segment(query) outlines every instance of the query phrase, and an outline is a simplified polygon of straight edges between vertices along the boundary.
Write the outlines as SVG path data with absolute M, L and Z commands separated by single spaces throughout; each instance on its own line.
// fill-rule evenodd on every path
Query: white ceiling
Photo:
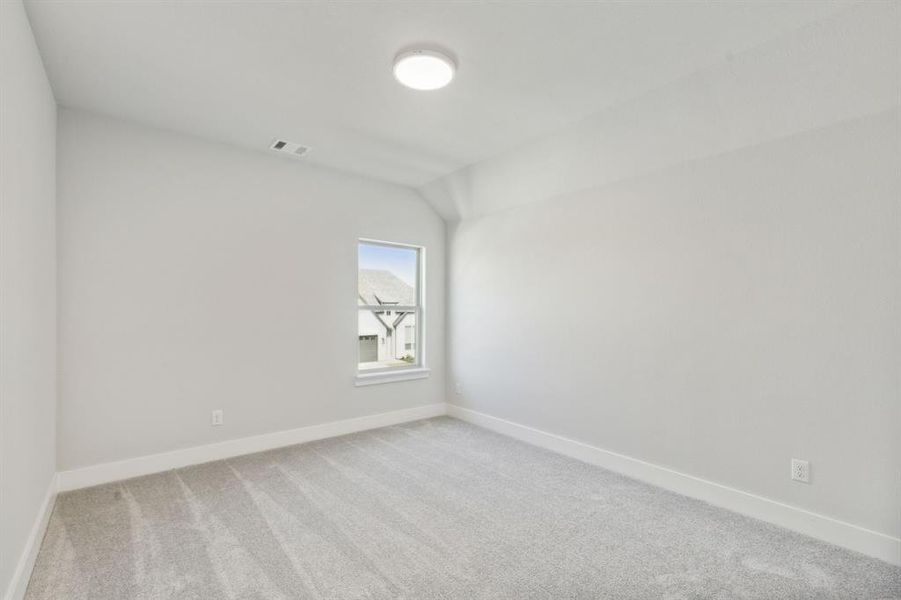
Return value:
M 624 3 L 553 2 L 227 2 L 36 0 L 25 3 L 59 103 L 263 151 L 276 135 L 314 148 L 305 160 L 415 187 L 520 145 L 605 108 L 630 99 L 694 71 L 724 61 L 729 53 L 741 51 L 830 15 L 847 2 L 646 2 Z M 419 42 L 446 48 L 458 58 L 458 78 L 445 90 L 423 93 L 400 87 L 392 77 L 391 64 L 396 52 Z

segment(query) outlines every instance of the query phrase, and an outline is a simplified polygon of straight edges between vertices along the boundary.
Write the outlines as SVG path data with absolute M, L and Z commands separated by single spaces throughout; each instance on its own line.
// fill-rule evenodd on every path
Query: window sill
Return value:
M 386 371 L 374 373 L 365 373 L 357 375 L 355 384 L 357 387 L 371 385 L 426 378 L 430 376 L 430 369 L 425 367 L 419 367 L 392 371 Z

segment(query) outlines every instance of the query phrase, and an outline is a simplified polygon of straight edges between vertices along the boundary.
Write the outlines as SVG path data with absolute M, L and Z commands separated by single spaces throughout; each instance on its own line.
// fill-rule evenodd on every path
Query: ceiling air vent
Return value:
M 294 142 L 276 138 L 272 142 L 270 146 L 270 150 L 298 158 L 304 156 L 309 152 L 310 148 Z

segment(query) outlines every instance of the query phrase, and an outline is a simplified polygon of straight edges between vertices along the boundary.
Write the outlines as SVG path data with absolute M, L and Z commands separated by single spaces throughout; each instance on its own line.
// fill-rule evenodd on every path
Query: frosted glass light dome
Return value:
M 394 76 L 402 84 L 415 90 L 433 90 L 442 88 L 449 84 L 455 75 L 455 64 L 451 58 L 439 52 L 428 50 L 414 50 L 397 55 L 394 65 Z

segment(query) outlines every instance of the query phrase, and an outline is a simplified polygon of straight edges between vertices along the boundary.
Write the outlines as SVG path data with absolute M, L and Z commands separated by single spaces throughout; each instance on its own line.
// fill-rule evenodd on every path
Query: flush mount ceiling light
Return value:
M 411 51 L 403 52 L 396 57 L 393 70 L 395 78 L 402 84 L 415 90 L 433 90 L 441 88 L 450 83 L 454 76 L 456 67 L 452 59 L 443 53 L 431 50 L 413 50 Z

